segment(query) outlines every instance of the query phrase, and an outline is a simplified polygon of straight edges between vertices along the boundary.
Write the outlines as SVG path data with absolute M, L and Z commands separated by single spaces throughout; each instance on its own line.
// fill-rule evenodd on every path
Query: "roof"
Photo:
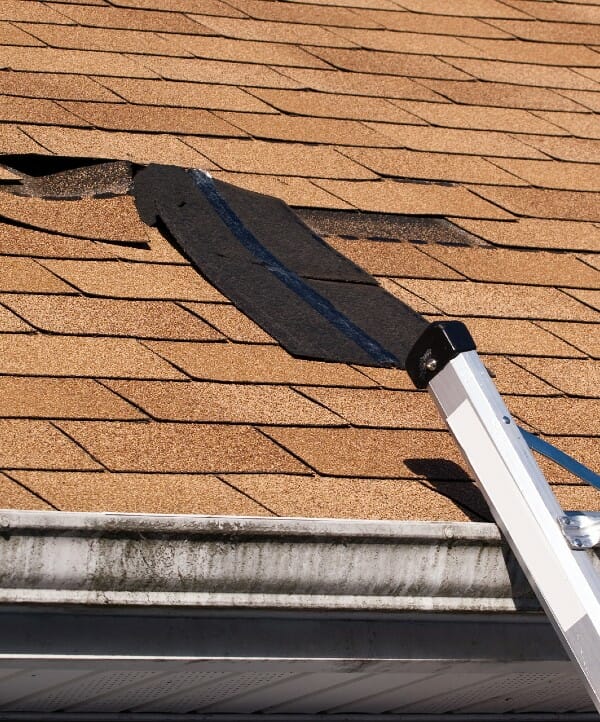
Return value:
M 463 318 L 510 409 L 523 424 L 593 467 L 600 467 L 599 429 L 600 143 L 599 5 L 532 0 L 397 0 L 336 0 L 298 3 L 261 0 L 76 0 L 69 2 L 4 0 L 0 8 L 1 154 L 37 156 L 3 159 L 0 238 L 0 506 L 8 508 L 466 521 L 490 517 L 428 395 L 414 390 L 405 371 L 294 358 L 205 280 L 158 230 L 141 222 L 132 197 L 111 176 L 109 197 L 55 198 L 42 181 L 16 188 L 22 170 L 39 177 L 65 167 L 51 155 L 200 167 L 225 182 L 284 199 L 337 250 L 374 276 L 387 291 L 430 319 Z M 541 462 L 564 506 L 600 509 L 596 494 L 566 473 Z M 430 218 L 422 227 L 406 219 Z

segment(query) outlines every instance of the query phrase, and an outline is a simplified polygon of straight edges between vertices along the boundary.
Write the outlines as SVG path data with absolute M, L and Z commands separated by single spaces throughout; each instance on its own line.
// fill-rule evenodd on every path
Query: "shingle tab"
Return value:
M 18 471 L 10 473 L 29 488 L 50 501 L 62 511 L 145 513 L 263 516 L 270 515 L 262 506 L 232 488 L 212 475 L 174 474 L 131 474 L 102 472 L 81 473 L 30 471 Z M 18 508 L 39 508 L 21 506 Z M 2 489 L 0 494 L 7 493 Z
M 146 418 L 143 413 L 100 384 L 90 379 L 2 376 L 0 380 L 0 394 L 2 398 L 1 416 L 6 418 L 17 417 L 47 419 L 96 419 L 129 420 Z
M 517 251 L 512 249 L 439 247 L 426 247 L 425 252 L 458 271 L 471 280 L 518 284 L 584 288 L 597 288 L 600 284 L 600 272 L 582 263 L 575 255 L 560 253 L 551 253 L 540 251 Z
M 468 216 L 474 218 L 499 219 L 510 218 L 508 214 L 496 206 L 486 202 L 482 203 L 472 194 L 462 187 L 433 184 L 407 183 L 389 181 L 359 182 L 324 180 L 314 181 L 325 190 L 341 198 L 360 210 L 380 212 L 389 212 L 413 215 Z
M 0 374 L 7 374 L 41 376 L 61 376 L 124 378 L 169 379 L 179 379 L 183 376 L 171 365 L 134 340 L 126 339 L 17 334 L 1 334 L 0 339 Z
M 0 467 L 7 469 L 26 469 L 37 468 L 41 469 L 86 470 L 101 468 L 97 462 L 69 438 L 47 421 L 38 421 L 26 419 L 0 419 Z
M 215 341 L 223 339 L 222 334 L 174 303 L 161 301 L 147 301 L 88 298 L 77 296 L 20 295 L 0 295 L 0 300 L 39 330 L 68 335 L 88 335 L 119 336 L 156 339 L 205 340 Z
M 203 419 L 208 422 L 217 422 L 286 425 L 294 424 L 328 426 L 344 425 L 343 419 L 288 388 L 279 386 L 240 384 L 225 384 L 205 382 L 116 382 L 109 382 L 109 387 L 145 410 L 153 417 L 162 421 L 193 421 L 197 419 L 199 409 L 203 409 Z
M 375 385 L 370 379 L 348 366 L 340 364 L 301 360 L 290 356 L 281 348 L 269 345 L 221 344 L 202 343 L 148 342 L 149 347 L 181 368 L 193 378 L 206 380 L 239 382 L 299 384 L 314 384 L 366 387 Z
M 354 476 L 390 478 L 465 478 L 460 454 L 447 432 L 370 429 L 354 429 L 270 428 L 265 433 L 301 459 L 320 474 L 334 476 Z
M 239 427 L 229 425 L 193 424 L 155 423 L 115 422 L 74 422 L 60 422 L 60 427 L 112 471 L 173 473 L 208 472 L 277 472 L 300 473 L 306 470 L 301 463 L 257 431 L 245 426 Z
M 115 261 L 89 261 L 83 262 L 64 260 L 45 260 L 40 262 L 56 274 L 87 294 L 109 298 L 154 299 L 160 300 L 225 301 L 224 297 L 198 274 L 191 266 L 130 263 Z
M 300 484 L 297 477 L 281 475 L 226 475 L 227 481 L 251 496 L 261 501 L 280 516 L 292 516 L 338 518 L 383 519 L 427 519 L 465 521 L 469 518 L 459 505 L 429 489 L 416 480 L 370 480 L 355 478 L 303 477 Z

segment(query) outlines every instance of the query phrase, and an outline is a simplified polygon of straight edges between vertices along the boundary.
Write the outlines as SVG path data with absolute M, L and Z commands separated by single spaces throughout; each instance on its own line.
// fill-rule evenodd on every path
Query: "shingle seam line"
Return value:
M 313 289 L 295 273 L 289 269 L 258 240 L 237 215 L 218 191 L 211 177 L 204 172 L 192 168 L 190 174 L 195 184 L 204 195 L 222 221 L 244 247 L 263 265 L 287 287 L 295 293 L 336 328 L 379 363 L 397 366 L 401 365 L 400 360 L 393 355 L 335 308 L 331 302 Z

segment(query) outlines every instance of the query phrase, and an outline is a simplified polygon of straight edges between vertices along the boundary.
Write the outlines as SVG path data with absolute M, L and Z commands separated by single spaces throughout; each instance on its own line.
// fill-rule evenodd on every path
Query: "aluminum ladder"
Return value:
M 600 570 L 593 548 L 600 540 L 600 514 L 563 511 L 533 456 L 526 437 L 531 436 L 530 443 L 543 453 L 549 445 L 518 428 L 476 350 L 475 345 L 465 325 L 458 321 L 431 323 L 409 353 L 406 368 L 415 386 L 428 389 L 470 468 L 498 526 L 506 538 L 571 659 L 579 670 L 596 708 L 600 713 Z M 573 471 L 585 470 L 586 480 L 597 485 L 600 476 L 574 461 L 567 467 Z M 557 454 L 546 453 L 564 466 L 566 455 L 556 450 Z

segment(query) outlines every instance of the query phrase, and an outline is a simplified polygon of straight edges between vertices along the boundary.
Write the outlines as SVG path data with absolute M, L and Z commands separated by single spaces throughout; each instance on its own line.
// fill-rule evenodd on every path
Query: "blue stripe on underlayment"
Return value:
M 218 191 L 211 177 L 202 171 L 192 169 L 190 173 L 196 185 L 203 193 L 219 217 L 242 245 L 259 261 L 283 283 L 336 328 L 373 358 L 377 363 L 397 366 L 401 365 L 397 358 L 336 309 L 332 303 L 308 285 L 295 273 L 282 264 L 277 257 L 261 244 L 232 209 Z

